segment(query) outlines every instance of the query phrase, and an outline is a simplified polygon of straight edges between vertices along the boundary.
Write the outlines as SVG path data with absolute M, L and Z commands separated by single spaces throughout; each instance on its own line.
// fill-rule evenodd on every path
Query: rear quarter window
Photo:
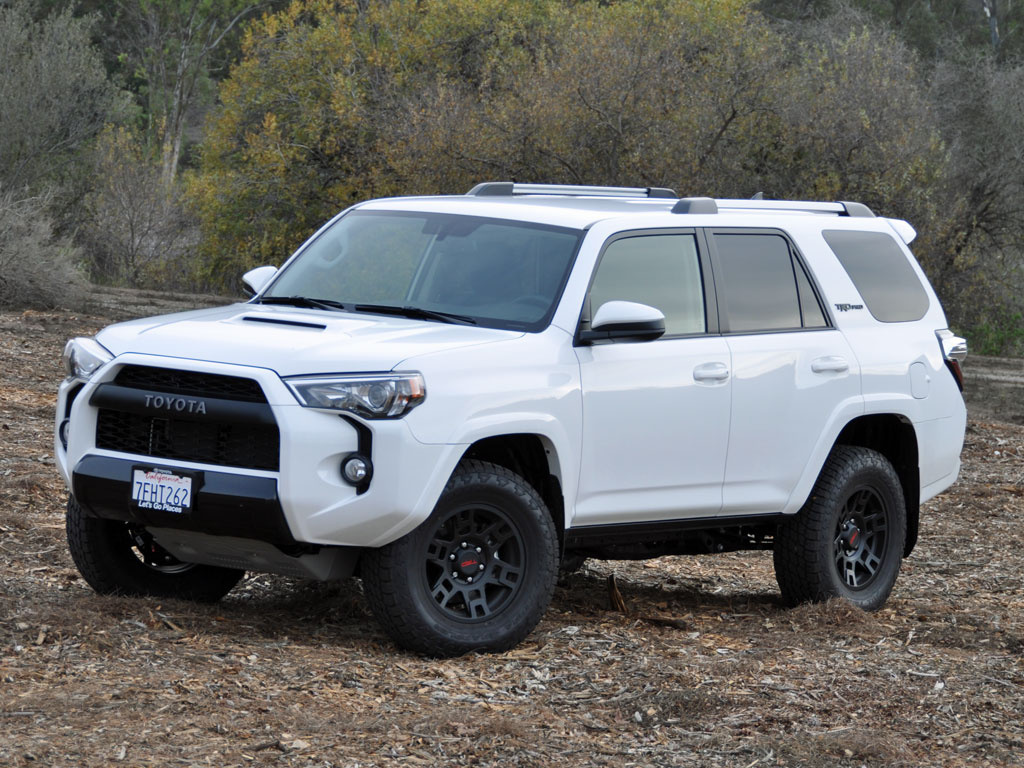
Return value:
M 873 317 L 882 322 L 904 322 L 920 320 L 928 310 L 929 304 L 928 296 L 908 259 L 893 237 L 885 233 L 838 230 L 826 230 L 821 234 L 844 268 L 859 292 Z

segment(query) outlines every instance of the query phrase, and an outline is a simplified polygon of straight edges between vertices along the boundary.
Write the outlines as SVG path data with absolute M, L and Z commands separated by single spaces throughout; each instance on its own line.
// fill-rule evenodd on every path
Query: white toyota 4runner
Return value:
M 960 365 L 967 345 L 948 330 L 942 307 L 908 247 L 916 232 L 904 221 L 880 218 L 861 204 L 684 198 L 664 189 L 563 187 L 495 182 L 478 185 L 466 195 L 376 200 L 352 206 L 323 227 L 280 268 L 260 267 L 244 276 L 255 295 L 248 303 L 122 323 L 68 343 L 56 419 L 55 456 L 71 492 L 66 525 L 71 553 L 86 582 L 100 592 L 217 600 L 249 570 L 325 580 L 360 575 L 371 610 L 399 645 L 434 656 L 510 648 L 534 628 L 549 604 L 559 572 L 586 557 L 617 559 L 770 548 L 783 598 L 789 603 L 840 596 L 868 610 L 882 606 L 918 536 L 919 505 L 956 481 L 965 426 Z

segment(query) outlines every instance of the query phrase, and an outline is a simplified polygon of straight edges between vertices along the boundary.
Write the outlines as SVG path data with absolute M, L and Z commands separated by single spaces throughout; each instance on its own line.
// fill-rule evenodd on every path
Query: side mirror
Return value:
M 594 313 L 590 330 L 581 331 L 579 335 L 580 341 L 587 343 L 597 340 L 616 339 L 643 341 L 655 340 L 665 333 L 664 315 L 661 311 L 653 307 L 639 303 L 623 301 L 611 301 L 605 303 Z
M 245 293 L 250 297 L 260 292 L 269 282 L 278 271 L 277 267 L 271 266 L 261 266 L 245 273 L 242 277 Z

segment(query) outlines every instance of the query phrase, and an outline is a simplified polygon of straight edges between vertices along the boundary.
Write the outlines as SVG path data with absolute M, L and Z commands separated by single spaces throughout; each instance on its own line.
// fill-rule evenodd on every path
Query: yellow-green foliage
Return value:
M 293 2 L 288 8 L 251 24 L 243 42 L 243 58 L 221 88 L 222 107 L 211 122 L 201 150 L 201 169 L 188 180 L 188 193 L 204 230 L 202 248 L 208 279 L 223 284 L 231 283 L 242 269 L 261 263 L 280 263 L 297 244 L 337 209 L 361 199 L 406 191 L 390 172 L 383 151 L 404 119 L 399 98 L 405 90 L 415 90 L 449 78 L 468 83 L 486 81 L 495 62 L 507 65 L 527 53 L 532 27 L 541 26 L 557 4 L 543 0 L 395 0 L 389 3 L 359 3 L 352 0 Z
M 189 196 L 201 219 L 207 279 L 228 284 L 244 269 L 262 263 L 278 263 L 325 219 L 351 202 L 387 194 L 460 193 L 478 181 L 495 179 L 673 187 L 688 195 L 747 196 L 762 190 L 775 197 L 860 199 L 926 226 L 920 217 L 933 214 L 923 191 L 942 169 L 943 147 L 931 131 L 909 54 L 894 38 L 862 29 L 799 44 L 768 25 L 749 0 L 392 0 L 385 2 L 305 0 L 250 25 L 241 61 L 221 87 L 222 107 L 208 127 L 198 172 L 189 179 Z

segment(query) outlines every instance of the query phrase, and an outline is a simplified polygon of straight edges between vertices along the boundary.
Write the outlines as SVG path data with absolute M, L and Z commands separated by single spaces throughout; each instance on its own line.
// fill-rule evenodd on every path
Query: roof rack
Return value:
M 845 201 L 829 202 L 816 202 L 758 199 L 718 199 L 717 206 L 721 209 L 737 209 L 748 210 L 796 212 L 834 214 L 838 216 L 861 217 L 875 217 L 874 212 L 867 206 L 861 203 Z
M 716 214 L 721 210 L 736 210 L 794 212 L 854 217 L 875 217 L 874 211 L 862 203 L 845 201 L 829 202 L 817 202 L 764 199 L 760 196 L 753 199 L 715 199 L 708 197 L 692 197 L 679 199 L 675 191 L 669 188 L 645 187 L 647 188 L 516 183 L 504 181 L 479 183 L 466 194 L 477 197 L 505 197 L 534 195 L 563 196 L 639 198 L 677 200 L 670 212 L 680 214 Z
M 468 196 L 485 197 L 501 197 L 531 195 L 559 195 L 673 199 L 678 198 L 678 194 L 672 189 L 652 187 L 640 188 L 543 184 L 526 184 L 510 182 L 486 182 L 475 185 L 467 194 Z

